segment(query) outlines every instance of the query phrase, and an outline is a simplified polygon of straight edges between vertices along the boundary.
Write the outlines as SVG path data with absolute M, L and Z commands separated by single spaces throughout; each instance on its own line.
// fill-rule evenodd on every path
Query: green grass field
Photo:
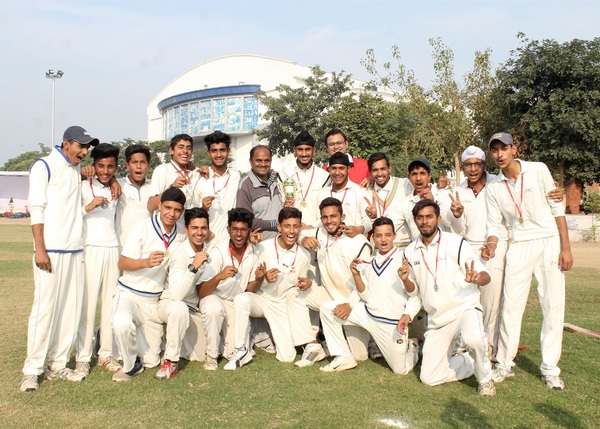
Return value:
M 203 371 L 201 362 L 182 362 L 182 369 L 175 379 L 161 382 L 153 379 L 156 370 L 149 370 L 127 383 L 112 383 L 110 374 L 102 368 L 93 368 L 90 376 L 80 384 L 59 381 L 43 382 L 36 393 L 21 393 L 18 388 L 26 347 L 27 321 L 33 297 L 30 230 L 28 226 L 0 225 L 0 354 L 3 358 L 0 374 L 0 427 L 15 428 L 35 427 L 68 428 L 323 428 L 542 428 L 559 427 L 575 429 L 600 427 L 600 340 L 565 332 L 561 365 L 567 390 L 560 392 L 548 390 L 541 380 L 538 367 L 540 362 L 539 337 L 541 317 L 537 296 L 533 288 L 525 315 L 521 343 L 529 349 L 518 354 L 515 377 L 497 385 L 497 396 L 484 398 L 477 395 L 475 378 L 431 388 L 420 384 L 417 370 L 406 376 L 393 375 L 383 360 L 363 362 L 354 370 L 330 374 L 321 373 L 317 366 L 301 369 L 277 362 L 273 356 L 260 352 L 250 364 L 234 372 L 220 370 L 210 373 Z M 567 321 L 600 332 L 600 270 L 577 268 L 567 275 Z

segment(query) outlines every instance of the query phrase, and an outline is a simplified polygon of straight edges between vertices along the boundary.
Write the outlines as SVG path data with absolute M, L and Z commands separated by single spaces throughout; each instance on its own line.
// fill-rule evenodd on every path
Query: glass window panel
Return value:
M 234 98 L 229 98 L 227 101 L 227 131 L 237 131 L 241 130 L 242 122 L 242 97 L 236 97 Z
M 180 133 L 180 108 L 181 107 L 177 106 L 172 110 L 174 110 L 173 119 L 173 136 Z
M 258 102 L 256 97 L 244 97 L 244 119 L 243 130 L 251 130 L 256 128 L 258 124 Z
M 213 115 L 212 119 L 213 125 L 212 129 L 216 131 L 216 130 L 225 131 L 225 99 L 213 99 Z
M 202 132 L 211 130 L 211 100 L 200 101 L 200 131 Z
M 188 117 L 188 104 L 185 104 L 181 106 L 181 132 L 186 134 L 189 132 L 188 129 L 189 118 Z
M 198 122 L 199 116 L 198 114 L 199 104 L 200 103 L 196 102 L 190 104 L 190 133 L 194 135 L 194 134 L 198 134 Z

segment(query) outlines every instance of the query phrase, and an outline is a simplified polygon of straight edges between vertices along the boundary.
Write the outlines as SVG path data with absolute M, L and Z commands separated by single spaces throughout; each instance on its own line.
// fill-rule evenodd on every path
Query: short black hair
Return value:
M 416 203 L 412 210 L 413 218 L 417 219 L 416 218 L 418 212 L 427 207 L 433 207 L 437 217 L 441 216 L 440 215 L 440 207 L 435 201 L 427 199 L 425 199 Z
M 184 217 L 184 223 L 187 228 L 193 219 L 203 218 L 207 220 L 207 226 L 209 223 L 209 216 L 208 212 L 204 209 L 199 207 L 195 207 L 185 210 Z
M 233 222 L 242 222 L 247 224 L 249 228 L 250 228 L 254 219 L 254 214 L 248 210 L 244 208 L 234 208 L 228 211 L 228 226 L 230 227 Z
M 143 153 L 146 157 L 148 163 L 150 163 L 151 157 L 151 153 L 149 147 L 144 145 L 138 144 L 134 144 L 129 146 L 125 149 L 125 159 L 127 163 L 129 162 L 132 156 L 133 155 L 137 153 Z
M 343 215 L 343 209 L 342 204 L 338 199 L 331 197 L 325 197 L 327 198 L 323 199 L 319 205 L 319 207 L 320 213 L 324 208 L 333 206 L 337 207 L 341 215 L 342 213 Z
M 231 142 L 231 136 L 218 130 L 204 137 L 204 141 L 208 150 L 212 144 L 224 143 L 229 150 Z
M 371 170 L 373 164 L 381 160 L 385 160 L 388 167 L 390 166 L 390 162 L 388 157 L 382 152 L 376 152 L 372 154 L 371 155 L 367 161 L 369 170 Z
M 272 158 L 272 152 L 270 148 L 268 146 L 264 145 L 256 145 L 258 146 L 254 146 L 250 151 L 250 159 L 252 159 L 254 154 L 259 148 L 263 148 L 267 150 Z
M 173 149 L 178 142 L 182 140 L 185 141 L 190 142 L 192 145 L 192 149 L 193 147 L 193 141 L 192 137 L 187 134 L 177 134 L 171 139 L 170 144 L 170 149 Z
M 101 143 L 94 147 L 91 154 L 93 161 L 94 166 L 98 160 L 107 158 L 114 157 L 116 163 L 118 163 L 118 158 L 120 150 L 117 146 L 111 144 L 105 143 Z
M 280 211 L 278 215 L 278 222 L 281 224 L 284 220 L 293 218 L 302 220 L 302 213 L 299 209 L 292 207 L 285 207 L 280 210 Z
M 343 131 L 342 131 L 338 128 L 332 128 L 325 136 L 325 143 L 329 137 L 333 135 L 341 134 L 343 137 L 345 142 L 346 141 L 348 140 L 346 135 L 345 135 Z
M 376 228 L 381 226 L 388 225 L 392 226 L 392 230 L 394 231 L 395 230 L 393 222 L 390 218 L 381 216 L 383 217 L 376 218 L 372 225 L 372 230 L 374 233 Z

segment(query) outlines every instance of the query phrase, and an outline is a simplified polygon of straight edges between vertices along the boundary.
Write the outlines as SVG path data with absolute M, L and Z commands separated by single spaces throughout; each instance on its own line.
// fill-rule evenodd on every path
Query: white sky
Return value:
M 320 1 L 175 1 L 114 0 L 110 1 L 50 1 L 0 0 L 0 166 L 7 160 L 25 151 L 37 149 L 40 142 L 50 146 L 52 82 L 44 77 L 47 69 L 64 70 L 64 77 L 56 82 L 56 128 L 54 145 L 59 142 L 66 127 L 79 124 L 102 141 L 147 138 L 146 106 L 160 90 L 186 70 L 213 58 L 237 54 L 256 54 L 294 61 L 304 66 L 320 65 L 326 71 L 344 71 L 367 81 L 369 77 L 360 64 L 367 49 L 373 48 L 380 63 L 390 60 L 391 45 L 398 44 L 404 65 L 413 70 L 422 85 L 429 86 L 433 71 L 429 38 L 439 37 L 454 51 L 456 72 L 459 77 L 471 68 L 474 51 L 492 48 L 494 65 L 504 62 L 518 45 L 516 34 L 523 31 L 530 39 L 555 39 L 562 42 L 575 38 L 588 39 L 598 36 L 597 21 L 600 16 L 600 2 L 594 1 Z

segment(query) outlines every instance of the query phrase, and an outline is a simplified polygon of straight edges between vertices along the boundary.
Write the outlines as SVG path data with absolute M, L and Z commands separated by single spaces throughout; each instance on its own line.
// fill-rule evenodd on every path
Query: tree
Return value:
M 567 212 L 578 213 L 583 184 L 591 184 L 599 179 L 600 163 L 600 37 L 589 41 L 576 39 L 561 44 L 553 40 L 528 40 L 522 32 L 517 36 L 521 41 L 521 46 L 511 52 L 511 57 L 498 73 L 500 88 L 496 97 L 502 101 L 508 127 L 520 139 L 522 152 L 526 157 L 545 162 L 557 175 L 561 186 L 567 185 Z
M 40 150 L 36 151 L 31 151 L 25 152 L 14 158 L 12 158 L 5 162 L 5 163 L 1 170 L 4 171 L 28 171 L 31 166 L 36 159 L 46 156 L 50 153 L 51 149 L 45 146 L 39 142 Z
M 489 59 L 491 51 L 476 52 L 473 70 L 464 77 L 463 83 L 459 83 L 455 77 L 453 61 L 454 57 L 453 51 L 438 38 L 429 40 L 433 50 L 432 54 L 435 76 L 431 89 L 426 90 L 416 80 L 412 71 L 402 64 L 398 46 L 392 46 L 392 54 L 395 64 L 388 62 L 384 63 L 380 71 L 373 49 L 367 50 L 367 58 L 360 62 L 374 78 L 375 82 L 394 89 L 396 99 L 398 103 L 405 103 L 413 126 L 412 131 L 403 142 L 404 152 L 411 152 L 415 155 L 424 156 L 438 169 L 454 167 L 454 159 L 470 144 L 481 144 L 485 139 L 480 132 L 487 132 L 489 119 L 496 116 L 484 108 L 495 86 Z M 488 114 L 481 113 L 480 108 Z
M 341 104 L 344 96 L 350 89 L 351 76 L 343 72 L 328 74 L 321 70 L 319 66 L 313 66 L 311 70 L 312 75 L 305 79 L 304 86 L 297 88 L 293 88 L 288 85 L 280 85 L 276 87 L 276 95 L 272 96 L 261 90 L 256 93 L 259 103 L 266 107 L 266 112 L 261 116 L 270 123 L 262 129 L 256 129 L 252 132 L 259 138 L 267 140 L 275 155 L 283 155 L 292 151 L 294 138 L 303 130 L 307 130 L 317 140 L 327 132 L 327 126 L 322 119 L 331 111 L 335 111 Z

